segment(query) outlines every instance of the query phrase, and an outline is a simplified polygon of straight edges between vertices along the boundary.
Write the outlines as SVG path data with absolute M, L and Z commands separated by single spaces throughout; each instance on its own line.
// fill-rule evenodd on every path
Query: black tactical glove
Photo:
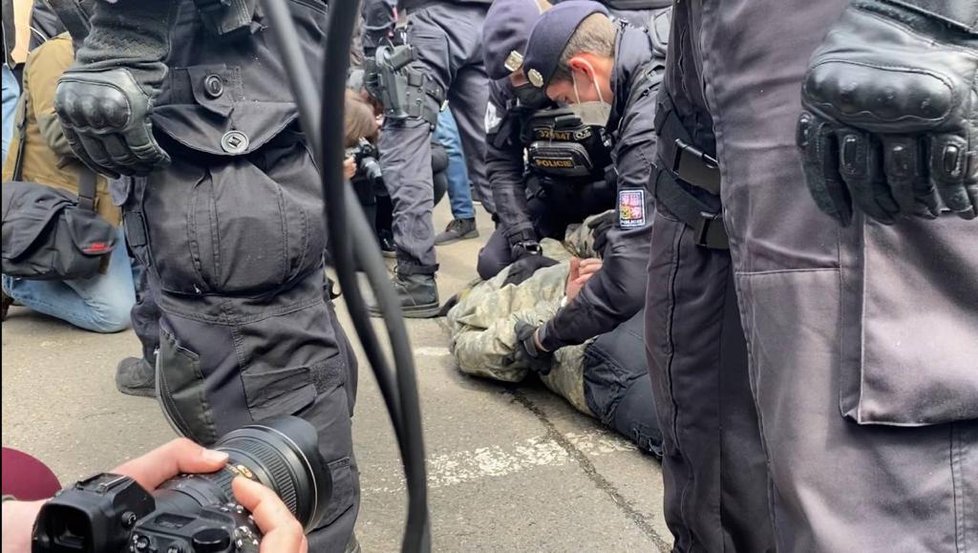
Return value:
M 593 249 L 596 254 L 603 258 L 603 252 L 607 244 L 607 234 L 614 226 L 617 215 L 615 211 L 609 211 L 588 222 L 588 227 L 590 230 L 593 240 Z
M 537 254 L 525 254 L 510 265 L 507 277 L 502 284 L 505 286 L 511 284 L 517 285 L 523 282 L 529 278 L 539 269 L 556 265 L 557 261 L 539 253 Z
M 515 352 L 515 361 L 525 365 L 530 369 L 542 375 L 547 375 L 551 371 L 552 365 L 552 353 L 537 348 L 534 337 L 537 327 L 523 321 L 517 321 L 515 325 L 515 329 L 517 340 Z
M 848 226 L 854 202 L 866 215 L 889 225 L 897 215 L 916 215 L 935 219 L 943 206 L 965 219 L 978 217 L 978 94 L 975 77 L 978 66 L 978 35 L 925 14 L 881 0 L 854 0 L 812 57 L 802 90 L 803 111 L 798 124 L 797 142 L 801 150 L 806 181 L 819 208 Z
M 144 175 L 169 162 L 169 156 L 157 143 L 153 135 L 149 115 L 167 69 L 163 61 L 169 50 L 169 22 L 176 2 L 128 2 L 98 2 L 92 21 L 92 30 L 77 53 L 76 62 L 60 79 L 55 98 L 55 106 L 67 140 L 78 157 L 95 170 L 111 175 Z

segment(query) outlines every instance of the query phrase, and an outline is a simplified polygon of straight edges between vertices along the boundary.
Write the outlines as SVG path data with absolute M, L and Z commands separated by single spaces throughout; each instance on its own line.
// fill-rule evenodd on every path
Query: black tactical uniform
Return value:
M 581 222 L 587 217 L 613 208 L 616 200 L 616 177 L 610 156 L 611 139 L 603 128 L 585 125 L 571 110 L 548 101 L 541 107 L 524 105 L 516 98 L 508 78 L 492 82 L 487 121 L 494 123 L 487 133 L 487 172 L 496 202 L 498 227 L 479 254 L 477 270 L 481 279 L 488 280 L 505 267 L 526 255 L 539 255 L 539 240 L 547 237 L 561 240 L 568 225 Z
M 653 251 L 649 268 L 646 337 L 664 439 L 666 515 L 678 552 L 978 552 L 978 364 L 978 299 L 976 225 L 946 210 L 929 211 L 928 171 L 978 190 L 978 167 L 961 164 L 959 133 L 968 134 L 962 119 L 975 120 L 978 3 L 971 1 L 697 0 L 676 4 L 665 86 L 660 97 L 659 158 L 665 170 L 657 176 Z M 912 176 L 922 212 L 937 220 L 890 218 L 906 199 L 884 188 L 883 170 L 896 181 Z M 728 319 L 735 289 L 750 356 L 750 368 L 719 366 L 730 353 L 726 337 L 741 330 Z M 818 210 L 807 191 L 796 139 L 806 148 L 805 168 L 820 208 L 849 223 L 845 228 Z M 920 135 L 934 157 L 918 165 L 908 138 Z M 949 209 L 974 218 L 976 203 L 953 193 Z M 883 225 L 851 209 L 853 202 L 891 224 Z M 804 93 L 808 111 L 795 135 Z M 824 39 L 823 56 L 808 59 Z
M 133 175 L 122 194 L 127 240 L 144 266 L 161 312 L 157 388 L 164 413 L 177 431 L 205 445 L 240 425 L 276 415 L 295 414 L 308 420 L 319 430 L 319 446 L 331 472 L 333 488 L 326 517 L 309 537 L 311 551 L 342 551 L 351 538 L 359 502 L 358 473 L 352 450 L 351 422 L 356 388 L 356 361 L 324 290 L 323 256 L 325 237 L 319 175 L 297 122 L 297 112 L 279 52 L 259 11 L 245 13 L 244 26 L 231 35 L 221 22 L 206 21 L 194 1 L 152 2 L 126 1 L 97 4 L 93 28 L 72 69 L 61 79 L 56 105 L 71 144 L 92 163 L 108 171 Z M 321 67 L 327 7 L 317 2 L 288 3 L 309 67 Z M 152 135 L 141 134 L 140 101 L 147 96 L 152 103 Z M 128 118 L 113 117 L 118 101 L 128 107 Z M 172 161 L 164 167 L 155 144 L 161 145 Z M 121 134 L 97 133 L 99 127 L 123 127 Z
M 491 278 L 507 265 L 523 257 L 527 267 L 518 270 L 521 279 L 546 262 L 525 258 L 539 254 L 538 240 L 545 237 L 561 239 L 568 224 L 580 223 L 586 217 L 615 207 L 617 192 L 617 174 L 609 156 L 613 140 L 612 130 L 582 124 L 569 108 L 560 108 L 540 94 L 540 100 L 529 104 L 516 98 L 510 79 L 505 77 L 492 82 L 487 122 L 492 124 L 487 135 L 487 175 L 495 197 L 497 229 L 480 252 L 477 269 L 481 279 Z M 520 34 L 520 16 L 509 14 L 499 16 L 493 15 L 493 25 L 498 27 L 489 39 L 497 40 L 503 49 L 526 43 L 511 36 Z M 656 58 L 664 60 L 666 51 L 670 8 L 650 11 L 649 20 L 656 23 L 648 28 Z M 516 4 L 508 11 L 515 12 L 524 6 Z M 510 54 L 501 51 L 493 57 Z
M 652 197 L 649 187 L 656 141 L 654 129 L 656 91 L 661 81 L 663 62 L 648 32 L 621 22 L 615 40 L 615 62 L 611 78 L 612 100 L 611 114 L 605 130 L 612 132 L 613 142 L 611 157 L 616 173 L 617 215 L 606 235 L 607 244 L 604 248 L 603 267 L 588 281 L 575 300 L 570 302 L 538 331 L 538 337 L 544 349 L 551 351 L 566 345 L 576 344 L 611 330 L 637 313 L 643 306 L 652 223 Z M 531 35 L 523 70 L 531 72 L 535 69 L 529 66 L 534 45 Z M 534 29 L 534 33 L 546 26 L 539 22 Z
M 490 213 L 494 210 L 485 179 L 484 119 L 488 94 L 488 83 L 482 58 L 481 27 L 491 0 L 416 0 L 400 3 L 396 30 L 393 3 L 387 0 L 368 0 L 364 5 L 365 32 L 363 38 L 368 89 L 385 105 L 384 123 L 379 143 L 384 179 L 394 205 L 394 238 L 397 251 L 397 267 L 394 282 L 406 317 L 433 317 L 439 312 L 439 301 L 434 276 L 437 270 L 432 219 L 433 193 L 430 153 L 430 138 L 443 104 L 446 100 L 458 125 L 470 177 L 478 199 Z

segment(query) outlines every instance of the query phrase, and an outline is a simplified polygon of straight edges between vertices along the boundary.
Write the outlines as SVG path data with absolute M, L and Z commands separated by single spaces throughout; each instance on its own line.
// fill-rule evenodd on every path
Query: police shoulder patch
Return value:
M 620 190 L 618 196 L 618 209 L 619 225 L 621 229 L 626 229 L 642 227 L 647 223 L 645 199 L 645 190 L 641 189 L 630 189 L 626 190 Z

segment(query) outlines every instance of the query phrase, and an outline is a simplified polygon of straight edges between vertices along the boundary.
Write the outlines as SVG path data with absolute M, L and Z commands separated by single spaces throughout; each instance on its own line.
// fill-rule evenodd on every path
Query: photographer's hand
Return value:
M 32 528 L 39 512 L 46 500 L 30 501 L 9 500 L 2 503 L 2 553 L 29 553 L 31 549 Z
M 207 449 L 185 438 L 177 438 L 140 457 L 131 460 L 118 466 L 110 472 L 132 478 L 147 490 L 153 491 L 164 482 L 181 473 L 208 473 L 217 471 L 224 467 L 229 456 L 225 453 Z
M 153 490 L 164 482 L 181 473 L 207 473 L 219 470 L 226 464 L 228 456 L 222 452 L 207 449 L 185 438 L 179 438 L 115 468 L 113 473 L 131 477 L 147 490 Z M 34 522 L 45 500 L 27 502 L 13 500 L 3 502 L 2 511 L 2 553 L 28 553 L 31 548 L 31 535 Z
M 254 520 L 263 534 L 260 544 L 260 553 L 308 553 L 308 543 L 301 525 L 294 517 L 279 497 L 270 489 L 260 484 L 242 477 L 236 477 L 232 483 L 233 492 L 237 501 L 252 514 Z

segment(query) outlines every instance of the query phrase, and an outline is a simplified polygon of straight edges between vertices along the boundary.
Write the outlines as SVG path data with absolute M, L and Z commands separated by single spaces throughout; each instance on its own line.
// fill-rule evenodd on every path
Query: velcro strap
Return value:
M 148 234 L 145 220 L 141 212 L 137 211 L 127 211 L 124 215 L 124 226 L 127 242 L 130 247 L 140 247 L 145 246 L 148 242 L 147 238 Z
M 714 213 L 710 206 L 702 202 L 677 183 L 671 173 L 658 168 L 654 173 L 653 189 L 656 200 L 667 210 L 682 221 L 694 231 L 696 244 L 705 248 L 724 250 L 729 249 L 729 242 L 722 218 L 722 213 Z

